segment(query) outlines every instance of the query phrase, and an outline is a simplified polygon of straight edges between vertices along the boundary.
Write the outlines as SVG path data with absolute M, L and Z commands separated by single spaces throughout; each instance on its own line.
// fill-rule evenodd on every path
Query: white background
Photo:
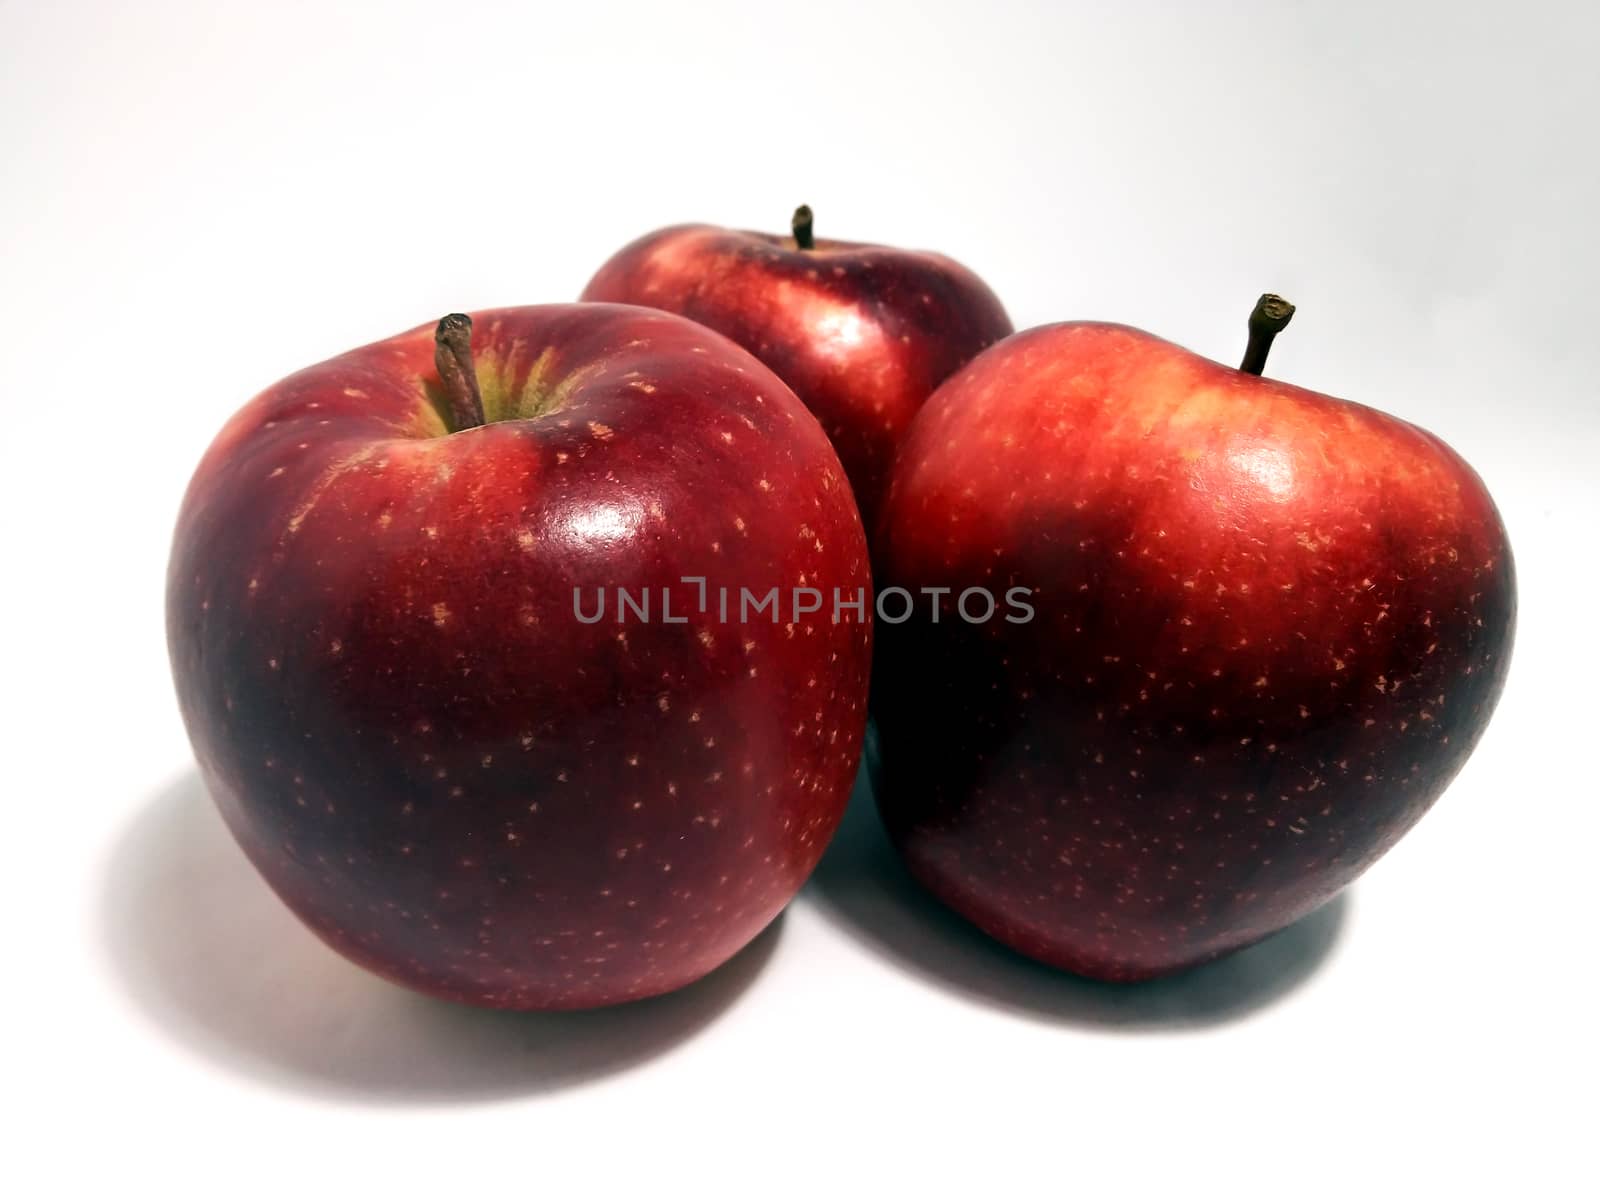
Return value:
M 1597 11 L 1592 4 L 585 4 L 0 3 L 0 296 L 3 786 L 5 1188 L 13 1194 L 320 1195 L 1264 1195 L 1593 1191 L 1595 766 L 1597 414 Z M 1389 410 L 1438 431 L 1478 467 L 1501 505 L 1518 556 L 1523 610 L 1510 686 L 1480 750 L 1432 814 L 1332 910 L 1235 960 L 1140 991 L 1099 988 L 1017 962 L 925 905 L 890 870 L 869 811 L 857 808 L 818 879 L 756 948 L 702 986 L 661 1002 L 586 1017 L 507 1017 L 427 1002 L 360 974 L 300 930 L 249 871 L 198 788 L 167 677 L 161 591 L 170 528 L 187 475 L 227 414 L 286 372 L 453 309 L 573 298 L 606 255 L 646 229 L 684 219 L 779 229 L 800 200 L 817 208 L 819 234 L 940 248 L 985 275 L 1021 326 L 1077 316 L 1123 320 L 1231 361 L 1256 294 L 1279 289 L 1300 305 L 1270 372 Z

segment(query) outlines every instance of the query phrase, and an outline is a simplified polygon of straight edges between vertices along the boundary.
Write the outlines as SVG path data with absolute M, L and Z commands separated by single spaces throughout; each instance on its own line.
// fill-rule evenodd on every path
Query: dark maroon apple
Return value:
M 1000 301 L 980 279 L 958 263 L 937 254 L 814 238 L 809 207 L 796 211 L 791 237 L 699 225 L 668 227 L 637 240 L 608 261 L 585 288 L 584 299 L 649 305 L 685 315 L 732 338 L 770 366 L 816 414 L 838 451 L 870 529 L 896 446 L 919 408 L 942 381 L 986 347 L 1013 331 Z
M 1245 366 L 1235 371 L 1126 326 L 1077 322 L 1034 329 L 996 345 L 941 388 L 917 418 L 896 464 L 874 550 L 883 588 L 948 588 L 937 624 L 925 599 L 912 620 L 892 625 L 880 607 L 876 716 L 882 737 L 881 815 L 913 874 L 950 906 L 1020 952 L 1085 975 L 1126 981 L 1186 968 L 1257 940 L 1320 906 L 1379 857 L 1427 810 L 1466 760 L 1491 715 L 1507 671 L 1516 609 L 1512 559 L 1503 525 L 1479 477 L 1437 437 L 1370 408 L 1258 377 L 1271 333 L 1293 310 L 1276 298 L 1262 298 Z M 979 625 L 962 620 L 954 605 L 966 589 L 1031 589 L 1032 620 L 1015 611 Z
M 181 509 L 170 566 L 167 631 L 180 705 L 204 777 L 241 846 L 286 903 L 334 948 L 387 977 L 435 995 L 504 1008 L 572 1008 L 613 1003 L 679 988 L 727 960 L 775 917 L 811 871 L 844 809 L 865 719 L 871 609 L 834 608 L 869 586 L 864 533 L 836 457 L 817 423 L 773 373 L 725 338 L 674 315 L 610 304 L 494 310 L 413 331 L 297 373 L 256 398 L 228 423 L 201 462 Z M 777 587 L 776 604 L 740 609 L 741 589 L 761 600 Z M 797 587 L 831 593 L 826 605 L 789 595 Z

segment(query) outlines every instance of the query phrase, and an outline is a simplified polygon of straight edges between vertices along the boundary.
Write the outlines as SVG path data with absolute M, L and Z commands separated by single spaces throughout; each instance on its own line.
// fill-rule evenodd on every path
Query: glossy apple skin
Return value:
M 836 457 L 816 422 L 776 376 L 728 340 L 676 316 L 618 305 L 560 305 L 476 313 L 473 342 L 491 424 L 441 437 L 430 326 L 344 355 L 294 375 L 259 395 L 227 424 L 198 467 L 179 516 L 168 581 L 168 640 L 181 709 L 205 780 L 240 845 L 286 903 L 335 949 L 389 978 L 441 997 L 504 1008 L 588 1008 L 668 991 L 695 980 L 733 955 L 773 919 L 810 873 L 845 807 L 865 719 L 871 624 L 826 610 L 797 622 L 722 623 L 696 614 L 697 588 L 676 583 L 685 574 L 738 586 L 870 587 L 864 534 Z M 676 624 L 604 621 L 576 621 L 572 590 L 623 587 L 673 587 Z M 494 421 L 519 403 L 544 415 Z
M 601 268 L 583 292 L 583 299 L 647 305 L 679 313 L 723 333 L 756 355 L 786 381 L 819 419 L 839 454 L 870 530 L 897 446 L 914 416 L 936 387 L 977 354 L 1013 331 L 1011 323 L 995 294 L 971 271 L 944 256 L 851 242 L 818 240 L 812 249 L 800 250 L 793 238 L 690 224 L 656 231 L 625 247 Z
M 1514 566 L 1503 525 L 1479 477 L 1436 436 L 1366 407 L 1236 371 L 1124 326 L 1078 323 L 1033 329 L 991 349 L 938 391 L 916 421 L 897 463 L 876 544 L 880 587 L 1032 587 L 1033 621 L 969 626 L 951 613 L 878 628 L 880 667 L 873 704 L 882 739 L 881 815 L 911 870 L 936 895 L 1002 942 L 1048 963 L 1105 980 L 1137 980 L 1189 967 L 1255 941 L 1319 907 L 1385 852 L 1431 805 L 1466 760 L 1492 713 L 1508 668 L 1515 614 Z

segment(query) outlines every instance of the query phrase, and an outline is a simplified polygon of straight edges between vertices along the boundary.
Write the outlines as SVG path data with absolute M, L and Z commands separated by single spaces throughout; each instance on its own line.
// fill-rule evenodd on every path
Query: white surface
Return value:
M 8 1192 L 209 1195 L 904 1195 L 1449 1193 L 1572 1195 L 1593 1187 L 1594 945 L 1597 410 L 1596 7 L 1585 4 L 971 4 L 811 5 L 803 20 L 774 5 L 385 5 L 0 2 L 0 308 L 6 401 L 3 471 L 5 1060 Z M 1301 306 L 1273 356 L 1274 375 L 1378 405 L 1438 431 L 1480 469 L 1505 512 L 1521 571 L 1522 620 L 1509 689 L 1481 749 L 1435 811 L 1335 912 L 1232 963 L 1136 997 L 1023 967 L 882 882 L 847 882 L 876 852 L 868 813 L 762 947 L 705 986 L 657 1005 L 585 1018 L 507 1018 L 425 1003 L 347 968 L 280 911 L 233 848 L 198 789 L 167 677 L 161 610 L 167 540 L 181 490 L 202 449 L 235 406 L 292 369 L 455 308 L 572 298 L 607 254 L 646 229 L 685 218 L 778 229 L 799 200 L 816 206 L 820 233 L 941 248 L 985 275 L 1022 325 L 1083 315 L 1125 320 L 1226 360 L 1239 354 L 1248 305 L 1270 287 Z

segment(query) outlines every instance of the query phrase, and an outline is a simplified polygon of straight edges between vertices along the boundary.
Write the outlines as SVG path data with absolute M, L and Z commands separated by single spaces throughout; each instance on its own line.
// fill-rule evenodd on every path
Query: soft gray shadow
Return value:
M 1289 928 L 1233 955 L 1174 976 L 1136 984 L 1106 984 L 1055 970 L 1011 951 L 938 902 L 909 875 L 891 846 L 875 809 L 868 769 L 865 761 L 840 829 L 804 893 L 823 914 L 844 931 L 916 975 L 974 999 L 1041 1020 L 1121 1030 L 1186 1029 L 1230 1022 L 1267 1006 L 1306 981 L 1328 957 L 1348 916 L 1348 891 Z
M 114 848 L 103 895 L 102 928 L 107 952 L 132 997 L 170 1036 L 228 1068 L 295 1090 L 398 1103 L 536 1095 L 582 1084 L 661 1055 L 708 1025 L 750 985 L 774 951 L 782 918 L 735 958 L 703 980 L 669 996 L 589 1012 L 536 1014 L 489 1011 L 431 999 L 388 983 L 347 962 L 305 929 L 275 897 L 236 846 L 193 770 L 146 805 Z

